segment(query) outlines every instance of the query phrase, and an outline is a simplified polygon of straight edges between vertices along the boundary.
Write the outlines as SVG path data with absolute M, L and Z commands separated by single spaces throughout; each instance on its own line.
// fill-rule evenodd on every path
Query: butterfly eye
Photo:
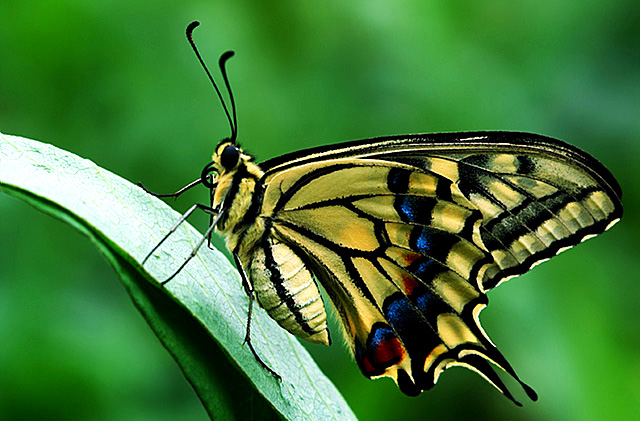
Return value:
M 221 154 L 220 159 L 220 163 L 224 169 L 228 170 L 232 170 L 237 165 L 240 156 L 240 152 L 236 146 L 232 145 L 227 145 L 224 149 Z

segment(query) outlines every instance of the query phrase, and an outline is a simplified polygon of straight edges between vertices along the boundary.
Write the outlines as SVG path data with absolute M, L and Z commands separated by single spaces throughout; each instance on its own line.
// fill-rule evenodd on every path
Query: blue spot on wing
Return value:
M 415 298 L 416 305 L 421 311 L 426 312 L 429 310 L 430 305 L 432 305 L 434 301 L 435 295 L 429 290 L 425 289 L 422 293 Z
M 420 229 L 418 234 L 415 240 L 415 247 L 418 252 L 425 254 L 429 254 L 433 245 L 433 239 L 431 234 L 429 230 L 425 229 Z
M 369 344 L 371 347 L 376 348 L 386 341 L 390 339 L 395 338 L 395 335 L 392 330 L 387 327 L 379 327 L 374 329 L 372 333 L 374 334 L 369 337 Z
M 415 196 L 403 196 L 400 200 L 399 205 L 400 209 L 400 213 L 403 220 L 410 222 L 415 222 L 418 218 L 419 204 Z
M 406 195 L 397 195 L 395 201 L 394 206 L 402 221 L 412 223 L 422 224 L 425 225 L 430 223 L 431 212 L 436 202 L 436 199 L 431 197 Z
M 385 302 L 383 309 L 385 317 L 389 323 L 397 333 L 413 361 L 418 367 L 423 364 L 426 357 L 431 351 L 434 348 L 441 343 L 440 339 L 433 327 L 428 322 L 426 317 L 422 313 L 407 297 L 400 293 L 398 293 L 389 297 Z
M 433 260 L 426 257 L 421 257 L 413 263 L 408 269 L 412 273 L 418 278 L 424 281 L 429 281 L 433 278 L 434 270 L 437 274 L 442 270 L 439 264 Z
M 430 258 L 440 262 L 446 262 L 448 254 L 452 248 L 459 240 L 456 235 L 428 227 L 417 226 L 412 229 L 410 236 L 409 244 L 412 249 L 419 253 L 426 255 Z
M 408 319 L 415 318 L 415 310 L 407 299 L 403 297 L 404 298 L 397 298 L 389 301 L 386 306 L 385 311 L 385 317 L 394 328 L 401 331 Z
M 428 288 L 423 287 L 416 290 L 411 296 L 412 301 L 414 304 L 423 314 L 432 325 L 436 325 L 438 316 L 443 313 L 453 312 L 452 308 L 438 295 Z

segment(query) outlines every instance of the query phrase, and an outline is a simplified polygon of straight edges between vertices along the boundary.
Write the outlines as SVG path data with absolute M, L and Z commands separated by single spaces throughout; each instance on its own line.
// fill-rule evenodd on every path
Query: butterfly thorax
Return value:
M 264 221 L 258 218 L 262 203 L 263 184 L 260 180 L 264 172 L 253 161 L 251 156 L 243 153 L 239 148 L 233 146 L 239 153 L 236 165 L 224 167 L 225 161 L 224 150 L 232 143 L 223 142 L 217 147 L 213 157 L 214 166 L 218 172 L 213 199 L 213 207 L 220 209 L 224 212 L 216 227 L 218 232 L 225 238 L 227 248 L 238 255 L 245 264 L 249 255 L 264 231 Z

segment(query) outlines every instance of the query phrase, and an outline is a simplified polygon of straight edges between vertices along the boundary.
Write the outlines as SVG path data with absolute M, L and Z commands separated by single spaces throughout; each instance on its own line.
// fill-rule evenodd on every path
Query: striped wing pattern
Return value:
M 486 291 L 563 250 L 605 230 L 621 217 L 620 190 L 612 176 L 595 159 L 558 141 L 533 135 L 477 133 L 381 140 L 349 144 L 329 150 L 316 149 L 263 163 L 265 188 L 261 214 L 266 224 L 264 249 L 287 248 L 281 259 L 291 262 L 287 277 L 302 277 L 298 289 L 311 292 L 312 275 L 323 285 L 340 315 L 362 373 L 368 377 L 391 376 L 405 394 L 416 395 L 434 385 L 443 369 L 458 364 L 475 370 L 509 398 L 514 399 L 488 362 L 492 363 L 517 379 L 533 400 L 536 393 L 520 381 L 512 368 L 479 326 L 478 314 L 487 305 Z M 296 317 L 295 325 L 307 336 L 328 344 L 323 306 L 316 288 L 305 300 L 283 296 L 282 303 L 288 302 L 287 317 Z M 268 251 L 266 259 L 278 260 Z M 300 275 L 304 267 L 311 272 Z M 281 276 L 282 270 L 269 272 Z

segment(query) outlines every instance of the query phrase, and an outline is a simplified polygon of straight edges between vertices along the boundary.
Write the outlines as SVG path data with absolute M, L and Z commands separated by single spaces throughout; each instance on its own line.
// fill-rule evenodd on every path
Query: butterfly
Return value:
M 234 54 L 223 53 L 219 65 L 229 94 L 233 118 L 192 40 L 197 21 L 188 26 L 187 37 L 217 92 L 231 126 L 231 136 L 220 142 L 197 180 L 170 196 L 175 196 L 200 183 L 210 190 L 211 206 L 196 204 L 179 220 L 177 226 L 198 208 L 211 215 L 210 225 L 198 247 L 215 231 L 222 235 L 238 267 L 249 302 L 247 343 L 259 362 L 277 377 L 260 359 L 250 342 L 251 309 L 254 299 L 283 328 L 297 337 L 327 346 L 332 342 L 327 324 L 327 307 L 318 285 L 322 285 L 335 309 L 359 368 L 367 378 L 391 377 L 405 394 L 414 396 L 433 387 L 442 371 L 459 364 L 477 372 L 513 402 L 518 403 L 491 366 L 499 368 L 519 382 L 531 400 L 537 400 L 536 392 L 520 380 L 511 366 L 487 336 L 479 323 L 479 313 L 487 304 L 487 292 L 508 279 L 521 274 L 554 255 L 610 228 L 622 217 L 621 188 L 612 174 L 592 156 L 559 140 L 529 133 L 505 132 L 471 132 L 422 134 L 375 138 L 303 150 L 258 163 L 238 145 L 236 111 L 224 63 Z M 171 234 L 171 230 L 147 257 Z

